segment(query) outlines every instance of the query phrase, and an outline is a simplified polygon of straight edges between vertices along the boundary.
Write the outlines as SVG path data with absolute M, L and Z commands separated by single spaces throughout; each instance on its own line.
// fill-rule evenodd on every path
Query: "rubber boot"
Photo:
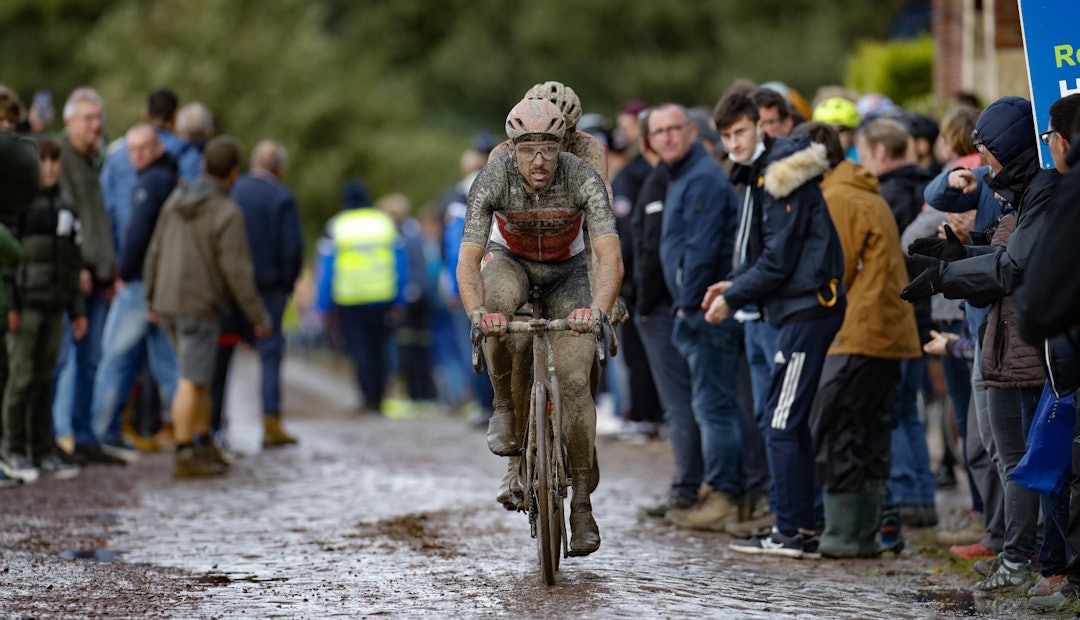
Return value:
M 508 401 L 494 402 L 494 409 L 488 425 L 487 438 L 488 447 L 491 452 L 500 456 L 517 456 L 520 452 L 520 446 L 515 429 L 515 415 L 512 403 Z
M 825 527 L 820 539 L 820 552 L 824 557 L 837 558 L 852 558 L 858 556 L 859 548 L 857 536 L 861 512 L 860 507 L 861 493 L 852 492 L 840 493 L 825 492 L 822 496 L 825 518 Z
M 570 524 L 571 532 L 569 555 L 575 557 L 591 554 L 599 548 L 601 541 L 598 526 L 592 514 L 591 502 L 589 497 L 590 473 L 592 468 L 572 470 L 572 477 L 573 498 L 571 504 Z
M 867 480 L 860 494 L 860 515 L 858 523 L 857 536 L 859 551 L 859 557 L 866 558 L 878 557 L 881 552 L 877 543 L 876 537 L 882 522 L 882 508 L 885 498 L 886 480 Z M 899 546 L 902 550 L 902 537 Z

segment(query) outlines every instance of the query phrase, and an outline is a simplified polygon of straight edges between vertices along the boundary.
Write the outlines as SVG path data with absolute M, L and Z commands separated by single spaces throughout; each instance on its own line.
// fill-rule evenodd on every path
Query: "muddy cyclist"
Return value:
M 520 450 L 531 375 L 528 367 L 513 372 L 515 347 L 530 346 L 527 342 L 507 336 L 506 327 L 513 314 L 527 301 L 532 284 L 542 287 L 542 315 L 546 318 L 567 318 L 572 331 L 560 333 L 554 340 L 553 351 L 563 399 L 564 425 L 572 482 L 570 555 L 586 555 L 598 549 L 601 540 L 589 497 L 595 483 L 593 470 L 596 415 L 594 397 L 600 371 L 594 355 L 594 339 L 577 336 L 590 332 L 595 322 L 611 312 L 622 279 L 623 269 L 615 220 L 603 179 L 583 160 L 561 150 L 567 124 L 559 108 L 545 99 L 524 99 L 512 108 L 504 124 L 515 149 L 492 159 L 478 174 L 470 191 L 457 275 L 464 308 L 488 337 L 483 348 L 495 395 L 487 439 L 489 448 L 494 454 L 516 458 Z M 520 490 L 516 463 L 511 462 L 499 499 L 511 506 Z M 597 265 L 595 286 L 589 287 L 584 235 L 587 227 Z M 514 394 L 524 401 L 515 404 Z

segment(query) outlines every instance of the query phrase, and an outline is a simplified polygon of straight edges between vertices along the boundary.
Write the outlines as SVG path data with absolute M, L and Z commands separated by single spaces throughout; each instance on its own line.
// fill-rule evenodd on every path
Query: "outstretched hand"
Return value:
M 926 267 L 924 271 L 909 282 L 900 293 L 901 298 L 912 303 L 929 297 L 942 291 L 941 274 L 940 276 L 941 260 L 918 255 L 911 257 L 918 263 Z
M 931 257 L 947 261 L 961 260 L 966 257 L 966 252 L 962 243 L 954 233 L 951 226 L 947 224 L 943 227 L 945 238 L 932 237 L 917 239 L 910 244 L 908 250 L 909 254 L 913 256 L 919 255 Z

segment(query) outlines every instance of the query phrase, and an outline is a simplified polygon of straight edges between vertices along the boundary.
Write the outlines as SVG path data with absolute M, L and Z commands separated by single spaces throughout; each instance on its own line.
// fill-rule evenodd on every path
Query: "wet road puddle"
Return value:
M 93 560 L 99 562 L 115 562 L 120 560 L 125 551 L 117 551 L 105 549 L 94 549 L 92 550 L 66 551 L 62 551 L 58 553 L 59 557 L 71 560 Z
M 960 589 L 931 589 L 927 588 L 899 595 L 901 599 L 916 603 L 935 607 L 939 611 L 950 616 L 972 616 L 981 613 L 980 607 L 972 590 Z
M 203 574 L 195 578 L 195 583 L 210 586 L 224 586 L 239 582 L 248 583 L 284 582 L 289 580 L 284 577 L 262 577 L 257 575 L 244 573 L 231 573 L 212 571 Z

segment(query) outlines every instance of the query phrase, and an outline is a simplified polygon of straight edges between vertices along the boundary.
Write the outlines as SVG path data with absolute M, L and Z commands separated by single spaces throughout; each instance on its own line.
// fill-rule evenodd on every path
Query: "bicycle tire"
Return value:
M 538 523 L 538 556 L 544 583 L 549 586 L 554 585 L 561 545 L 559 527 L 553 528 L 553 491 L 551 483 L 553 479 L 551 442 L 552 440 L 546 389 L 543 383 L 536 382 L 533 397 L 536 449 L 535 483 L 534 490 L 537 499 Z
M 552 375 L 549 379 L 548 407 L 550 424 L 553 436 L 551 455 L 552 462 L 551 473 L 551 483 L 553 507 L 551 513 L 553 531 L 557 532 L 557 537 L 554 542 L 555 568 L 559 568 L 560 560 L 568 554 L 565 543 L 570 539 L 566 530 L 565 500 L 569 486 L 568 477 L 568 467 L 562 433 L 562 421 L 561 398 L 557 378 Z

